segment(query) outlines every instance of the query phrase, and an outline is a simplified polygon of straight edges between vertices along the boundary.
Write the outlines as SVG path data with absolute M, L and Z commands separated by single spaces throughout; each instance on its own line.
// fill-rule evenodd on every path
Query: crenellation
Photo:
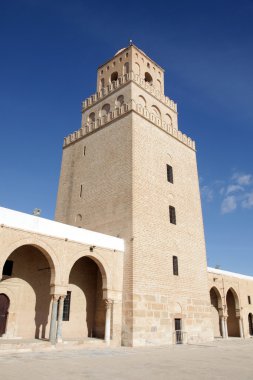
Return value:
M 195 142 L 189 137 L 167 123 L 158 117 L 149 109 L 145 108 L 140 104 L 136 104 L 134 100 L 133 100 L 127 104 L 126 103 L 112 111 L 105 115 L 96 119 L 95 122 L 87 123 L 79 130 L 71 134 L 64 138 L 64 147 L 78 140 L 97 129 L 106 125 L 110 123 L 114 120 L 131 111 L 136 112 L 141 115 L 146 119 L 172 136 L 195 151 Z
M 152 86 L 148 83 L 141 79 L 139 75 L 130 72 L 130 73 L 123 75 L 116 80 L 113 84 L 108 85 L 86 99 L 82 103 L 82 113 L 109 95 L 114 91 L 122 87 L 126 84 L 132 81 L 138 85 L 143 89 L 149 93 L 154 97 L 160 101 L 172 110 L 172 111 L 177 112 L 177 104 L 173 100 L 168 97 L 164 95 L 157 89 L 152 85 Z

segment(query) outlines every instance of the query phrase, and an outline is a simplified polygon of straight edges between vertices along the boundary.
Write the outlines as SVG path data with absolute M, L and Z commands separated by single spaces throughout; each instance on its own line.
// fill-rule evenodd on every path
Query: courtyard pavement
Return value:
M 122 380 L 126 379 L 131 380 L 139 379 L 150 380 L 170 379 L 177 380 L 191 379 L 198 380 L 220 379 L 239 380 L 253 380 L 253 339 L 244 340 L 238 339 L 230 339 L 225 341 L 221 340 L 206 344 L 192 345 L 179 345 L 164 347 L 128 348 L 123 347 L 115 348 L 106 348 L 86 349 L 43 352 L 16 353 L 0 355 L 0 379 L 7 380 L 39 380 L 46 379 L 62 380 L 111 379 Z

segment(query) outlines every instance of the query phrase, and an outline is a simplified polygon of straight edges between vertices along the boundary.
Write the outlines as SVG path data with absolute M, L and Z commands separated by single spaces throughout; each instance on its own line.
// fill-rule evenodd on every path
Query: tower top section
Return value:
M 103 64 L 99 66 L 97 73 L 97 91 L 101 91 L 105 87 L 117 81 L 119 77 L 129 74 L 131 72 L 139 77 L 157 90 L 162 94 L 164 94 L 164 69 L 162 68 L 150 58 L 141 50 L 137 47 L 131 43 L 128 47 L 121 49 L 115 54 L 113 58 L 107 61 Z

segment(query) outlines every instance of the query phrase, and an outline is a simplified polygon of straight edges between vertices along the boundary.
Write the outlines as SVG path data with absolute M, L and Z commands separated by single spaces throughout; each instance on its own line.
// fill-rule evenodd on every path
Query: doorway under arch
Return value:
M 217 289 L 218 288 L 212 287 L 210 291 L 210 300 L 212 308 L 211 308 L 214 337 L 221 337 L 222 335 L 221 323 L 220 316 L 220 310 L 222 307 L 222 301 L 221 296 Z
M 37 338 L 38 339 L 44 339 L 48 338 L 49 330 L 49 314 L 51 297 L 50 296 L 50 286 L 52 273 L 55 268 L 52 268 L 52 262 L 50 263 L 43 250 L 36 246 L 30 245 L 22 245 L 14 250 L 9 256 L 6 261 L 4 267 L 2 280 L 0 284 L 0 293 L 1 291 L 1 285 L 5 288 L 10 289 L 14 301 L 15 309 L 13 309 L 15 329 L 15 336 L 27 339 Z M 6 272 L 5 268 L 10 268 Z M 12 300 L 10 297 L 10 302 L 12 305 Z
M 71 298 L 71 303 L 69 306 L 69 319 L 64 321 L 63 318 L 63 336 L 66 338 L 85 338 L 90 337 L 104 339 L 105 329 L 105 306 L 103 298 L 103 279 L 101 271 L 98 265 L 92 258 L 85 256 L 77 260 L 74 264 L 70 272 L 69 278 L 68 293 Z
M 230 288 L 227 293 L 226 297 L 227 311 L 228 316 L 227 319 L 227 324 L 228 336 L 231 337 L 240 337 L 239 320 L 236 315 L 236 309 L 240 308 L 239 307 L 239 304 L 238 297 L 235 291 L 231 288 Z
M 10 301 L 7 295 L 3 293 L 0 293 L 0 336 L 1 338 L 4 333 L 5 335 L 7 322 L 8 316 L 8 312 L 10 304 Z

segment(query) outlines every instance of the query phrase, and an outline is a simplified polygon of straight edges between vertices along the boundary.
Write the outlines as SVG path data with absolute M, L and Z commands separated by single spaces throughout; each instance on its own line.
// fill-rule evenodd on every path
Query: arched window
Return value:
M 139 94 L 138 100 L 138 104 L 139 104 L 143 107 L 145 108 L 146 106 L 146 101 L 144 97 L 140 95 Z
M 129 62 L 126 62 L 124 65 L 123 69 L 123 73 L 126 74 L 130 73 L 129 72 Z
M 115 103 L 116 107 L 121 107 L 124 103 L 124 96 L 123 95 L 119 95 L 117 98 Z
M 117 81 L 118 77 L 118 72 L 113 72 L 111 75 L 111 82 Z
M 105 86 L 105 80 L 103 77 L 100 81 L 100 89 L 104 88 Z
M 109 104 L 105 104 L 102 108 L 100 113 L 101 117 L 105 116 L 106 115 L 110 112 L 110 106 Z
M 161 93 L 161 88 L 162 90 L 161 86 L 161 82 L 158 78 L 157 80 L 157 88 Z
M 152 76 L 147 72 L 145 72 L 145 76 L 144 80 L 150 84 L 151 86 L 153 82 Z
M 135 73 L 138 75 L 140 75 L 140 66 L 136 61 L 135 66 Z
M 95 113 L 93 112 L 89 114 L 88 118 L 88 122 L 92 123 L 95 122 Z
M 160 118 L 161 118 L 161 113 L 158 107 L 154 105 L 153 104 L 151 108 L 152 110 L 152 111 L 155 115 L 156 116 Z
M 165 120 L 166 124 L 168 124 L 170 127 L 172 124 L 172 119 L 170 115 L 168 114 L 166 114 L 165 117 L 164 122 Z

